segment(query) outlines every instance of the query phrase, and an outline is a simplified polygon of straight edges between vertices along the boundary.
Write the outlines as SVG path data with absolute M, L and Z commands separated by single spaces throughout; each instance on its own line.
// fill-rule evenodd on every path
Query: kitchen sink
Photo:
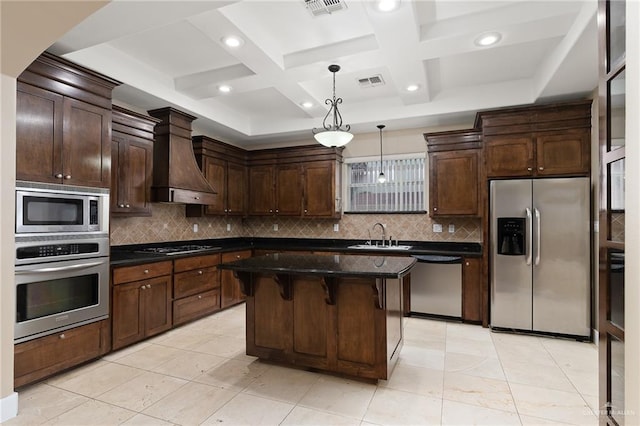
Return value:
M 374 250 L 408 250 L 413 247 L 409 245 L 402 245 L 384 246 L 380 246 L 365 244 L 360 244 L 356 245 L 352 245 L 347 247 L 351 249 Z

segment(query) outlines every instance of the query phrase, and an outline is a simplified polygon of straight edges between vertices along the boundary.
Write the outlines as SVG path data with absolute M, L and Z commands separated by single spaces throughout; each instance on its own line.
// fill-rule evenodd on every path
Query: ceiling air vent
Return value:
M 364 78 L 359 78 L 358 81 L 360 87 L 362 88 L 373 87 L 378 86 L 386 84 L 385 83 L 381 75 L 379 74 L 378 74 L 373 76 Z
M 347 8 L 346 3 L 342 0 L 305 0 L 305 4 L 307 8 L 313 16 L 316 16 L 324 14 L 330 14 L 337 11 L 342 10 Z

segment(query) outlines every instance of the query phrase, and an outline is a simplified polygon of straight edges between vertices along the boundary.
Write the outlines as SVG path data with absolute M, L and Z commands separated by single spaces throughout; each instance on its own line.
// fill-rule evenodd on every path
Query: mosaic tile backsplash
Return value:
M 481 220 L 477 218 L 454 218 L 434 221 L 426 214 L 345 214 L 339 219 L 311 219 L 258 217 L 245 219 L 219 217 L 185 218 L 185 206 L 180 204 L 153 203 L 151 217 L 111 218 L 111 245 L 138 244 L 201 239 L 239 237 L 355 239 L 369 240 L 369 230 L 374 240 L 380 238 L 380 229 L 371 230 L 376 221 L 385 224 L 387 229 L 387 237 L 391 236 L 394 240 L 470 242 L 482 242 Z M 433 223 L 441 224 L 443 229 L 441 233 L 433 232 Z M 455 232 L 449 232 L 449 225 L 453 225 Z M 338 224 L 338 231 L 334 231 L 334 224 Z M 193 228 L 197 223 L 197 233 Z

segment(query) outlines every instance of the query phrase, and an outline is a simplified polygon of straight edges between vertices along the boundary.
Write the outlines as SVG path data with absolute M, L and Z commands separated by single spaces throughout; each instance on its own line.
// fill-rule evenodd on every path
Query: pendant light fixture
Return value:
M 353 139 L 353 134 L 349 133 L 350 125 L 346 125 L 342 130 L 342 118 L 338 108 L 338 104 L 342 103 L 342 98 L 336 98 L 335 91 L 335 73 L 340 70 L 340 66 L 335 64 L 328 67 L 329 71 L 333 74 L 333 97 L 325 100 L 325 104 L 331 105 L 323 121 L 323 128 L 319 129 L 315 127 L 312 131 L 316 140 L 321 144 L 328 147 L 340 147 L 345 145 Z M 333 120 L 328 124 L 328 119 Z
M 378 182 L 381 183 L 385 183 L 386 181 L 386 177 L 383 172 L 382 141 L 382 131 L 385 127 L 386 126 L 381 124 L 376 126 L 379 130 L 380 134 L 380 173 L 378 176 Z

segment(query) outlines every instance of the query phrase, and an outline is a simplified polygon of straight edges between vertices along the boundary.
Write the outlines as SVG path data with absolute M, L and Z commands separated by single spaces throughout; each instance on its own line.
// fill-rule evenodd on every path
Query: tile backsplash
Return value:
M 345 214 L 339 219 L 312 219 L 253 217 L 244 219 L 238 218 L 213 217 L 189 218 L 185 217 L 185 206 L 180 204 L 153 203 L 151 217 L 111 218 L 111 245 L 139 244 L 171 241 L 234 237 L 307 238 L 369 239 L 369 230 L 374 240 L 380 238 L 380 229 L 371 230 L 376 221 L 385 224 L 387 229 L 387 237 L 391 236 L 395 240 L 430 241 L 482 242 L 481 222 L 479 218 L 452 218 L 434 220 L 426 214 Z M 433 232 L 433 224 L 442 224 L 442 232 Z M 449 225 L 453 225 L 454 231 L 449 233 Z M 193 231 L 197 224 L 197 232 Z M 334 231 L 336 223 L 338 230 Z

